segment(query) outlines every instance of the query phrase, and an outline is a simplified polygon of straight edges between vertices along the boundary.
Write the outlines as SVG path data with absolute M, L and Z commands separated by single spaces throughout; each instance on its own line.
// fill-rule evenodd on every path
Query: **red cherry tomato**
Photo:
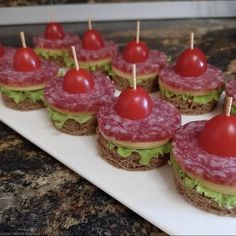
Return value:
M 144 61 L 148 58 L 149 54 L 149 49 L 146 44 L 145 42 L 141 41 L 138 44 L 136 41 L 132 41 L 128 43 L 124 49 L 123 54 L 123 59 L 130 63 L 139 63 Z
M 197 48 L 192 48 L 194 49 L 187 48 L 178 58 L 175 67 L 175 72 L 180 75 L 188 77 L 189 75 L 190 77 L 192 76 L 196 77 L 201 75 L 206 71 L 207 67 L 207 60 L 205 56 L 201 50 Z
M 93 29 L 89 30 L 87 30 L 84 34 L 82 40 L 82 46 L 84 49 L 91 50 L 97 50 L 104 47 L 104 42 L 99 32 Z
M 207 121 L 199 137 L 199 146 L 207 152 L 221 156 L 232 156 L 236 157 L 236 116 L 232 116 L 218 115 Z
M 41 62 L 39 56 L 34 52 L 32 48 L 19 48 L 16 52 L 14 56 L 13 65 L 14 63 L 14 68 L 16 71 L 25 72 L 29 72 L 38 70 L 41 66 Z
M 4 54 L 4 48 L 1 44 L 0 46 L 0 56 L 1 58 Z
M 141 119 L 145 118 L 150 115 L 151 111 L 152 111 L 153 105 L 151 98 L 147 92 L 142 88 L 140 87 L 135 88 L 137 89 L 129 88 L 127 89 L 122 92 L 121 93 L 118 98 L 117 101 L 115 108 L 118 114 L 123 117 L 126 118 L 133 120 Z
M 90 91 L 94 88 L 94 84 L 95 84 L 94 80 L 91 74 L 87 71 L 81 68 L 78 70 L 77 70 L 74 68 L 68 71 L 64 77 L 63 82 L 63 88 L 66 92 L 71 93 L 86 93 Z
M 63 39 L 65 35 L 62 25 L 56 22 L 52 22 L 47 24 L 45 30 L 44 35 L 46 39 L 57 40 Z

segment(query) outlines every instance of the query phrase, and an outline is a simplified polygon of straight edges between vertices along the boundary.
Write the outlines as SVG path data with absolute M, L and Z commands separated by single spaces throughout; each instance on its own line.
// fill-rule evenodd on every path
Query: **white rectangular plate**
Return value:
M 236 219 L 229 217 L 221 217 L 206 213 L 190 205 L 176 192 L 171 169 L 168 165 L 155 170 L 143 172 L 131 172 L 115 168 L 100 158 L 96 148 L 96 136 L 82 137 L 76 137 L 61 133 L 54 129 L 48 119 L 46 109 L 36 111 L 22 112 L 9 109 L 5 107 L 0 98 L 0 119 L 6 124 L 20 134 L 70 168 L 140 215 L 167 233 L 173 235 L 236 235 L 236 229 L 235 225 Z M 206 115 L 192 116 L 183 116 L 183 123 L 193 120 L 209 119 L 213 114 L 217 114 L 222 109 L 220 105 L 214 112 Z

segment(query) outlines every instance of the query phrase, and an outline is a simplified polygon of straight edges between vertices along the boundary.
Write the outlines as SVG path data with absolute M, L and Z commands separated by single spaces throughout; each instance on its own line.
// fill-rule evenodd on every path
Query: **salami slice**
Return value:
M 116 43 L 112 41 L 105 41 L 104 43 L 104 47 L 97 50 L 87 50 L 82 47 L 82 45 L 78 44 L 76 47 L 76 51 L 77 57 L 79 61 L 86 62 L 100 60 L 108 58 L 113 58 L 117 53 L 118 47 Z M 72 57 L 72 54 L 71 55 Z
M 216 184 L 230 186 L 236 186 L 236 157 L 221 157 L 207 152 L 201 149 L 198 145 L 198 138 L 203 128 L 206 121 L 194 121 L 196 122 L 191 122 L 185 125 L 178 130 L 175 135 L 172 144 L 173 150 L 172 148 L 173 154 L 178 164 L 187 172 L 201 179 L 203 179 Z
M 42 35 L 33 37 L 33 42 L 36 48 L 40 48 L 57 49 L 66 49 L 72 46 L 72 45 L 76 45 L 76 44 L 80 43 L 80 39 L 78 35 L 69 33 L 65 33 L 65 37 L 62 39 L 55 40 L 47 39 Z
M 69 93 L 63 90 L 63 76 L 50 81 L 46 84 L 45 91 L 45 100 L 52 106 L 61 110 L 69 112 L 97 112 L 100 105 L 104 103 L 109 102 L 114 98 L 115 88 L 114 84 L 104 75 L 100 72 L 94 72 L 93 74 L 95 82 L 94 89 L 87 93 L 77 93 L 75 94 Z
M 12 87 L 21 87 L 34 86 L 43 84 L 49 79 L 55 77 L 58 73 L 59 68 L 58 67 L 55 63 L 44 60 L 42 60 L 41 67 L 39 70 L 31 72 L 23 72 L 15 71 L 12 65 L 8 65 L 6 64 L 0 72 L 0 85 L 4 85 Z
M 137 75 L 143 75 L 151 73 L 155 73 L 159 74 L 160 71 L 164 66 L 167 62 L 168 57 L 167 56 L 166 54 L 157 50 L 150 50 L 149 56 L 148 59 L 143 62 L 137 64 Z M 122 54 L 119 54 L 113 59 L 112 66 L 115 68 L 123 72 L 130 74 L 132 74 L 132 63 L 128 63 L 128 62 L 124 60 Z
M 174 65 L 167 65 L 161 72 L 159 78 L 160 81 L 164 83 L 164 84 L 179 90 L 182 91 L 189 91 L 187 92 L 196 91 L 210 91 L 218 89 L 222 87 L 223 87 L 224 82 L 224 78 L 222 72 L 218 69 L 212 65 L 208 64 L 208 66 L 206 72 L 202 75 L 198 77 L 185 77 L 175 73 Z
M 16 50 L 16 48 L 10 47 L 4 47 L 4 54 L 0 59 L 0 66 L 1 70 L 4 70 L 5 66 L 10 65 L 12 65 L 13 60 Z
M 115 109 L 116 100 L 113 103 L 102 106 L 98 113 L 97 117 L 98 117 L 99 128 L 102 133 L 109 137 L 120 141 L 139 142 L 149 142 L 158 141 L 170 138 L 172 138 L 176 130 L 180 125 L 181 121 L 181 117 L 179 113 L 174 106 L 163 101 L 157 98 L 153 98 L 153 109 L 151 114 L 147 118 L 138 120 L 132 120 L 124 118 L 118 115 Z
M 233 101 L 235 104 L 236 100 L 236 78 L 235 78 L 228 80 L 225 84 L 225 88 L 226 96 L 233 97 Z

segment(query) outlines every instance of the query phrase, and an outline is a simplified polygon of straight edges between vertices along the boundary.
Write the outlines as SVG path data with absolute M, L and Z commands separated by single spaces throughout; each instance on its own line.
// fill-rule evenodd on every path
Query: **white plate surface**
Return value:
M 9 109 L 5 107 L 0 98 L 0 117 L 1 121 L 48 153 L 73 170 L 140 215 L 167 233 L 173 235 L 236 235 L 236 219 L 229 217 L 221 217 L 206 213 L 190 205 L 176 192 L 171 168 L 167 165 L 156 170 L 140 172 L 131 172 L 115 168 L 100 158 L 96 148 L 96 136 L 82 137 L 76 137 L 61 133 L 54 129 L 48 119 L 46 109 L 35 111 L 25 112 L 21 112 Z M 220 112 L 220 105 L 214 112 L 206 115 L 192 116 L 182 116 L 183 123 L 193 120 L 209 119 L 212 115 Z

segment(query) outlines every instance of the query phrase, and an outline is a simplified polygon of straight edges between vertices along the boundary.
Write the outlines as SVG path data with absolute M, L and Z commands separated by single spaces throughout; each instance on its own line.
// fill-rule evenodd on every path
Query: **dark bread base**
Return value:
M 162 99 L 172 104 L 179 110 L 181 114 L 191 115 L 195 115 L 207 113 L 211 111 L 216 107 L 217 103 L 218 102 L 214 100 L 206 104 L 200 104 L 194 103 L 192 99 L 189 99 L 185 101 L 183 100 L 178 99 L 177 96 L 174 96 L 170 98 L 168 98 L 162 93 L 160 93 Z
M 88 135 L 95 134 L 96 132 L 97 124 L 97 120 L 95 114 L 93 117 L 86 122 L 82 124 L 79 123 L 72 119 L 68 119 L 64 124 L 62 127 L 63 128 L 58 128 L 52 120 L 52 122 L 55 128 L 60 131 L 64 133 L 77 136 L 82 135 Z
M 26 98 L 25 100 L 17 104 L 10 98 L 2 93 L 1 95 L 4 103 L 5 105 L 6 106 L 12 109 L 24 111 L 36 110 L 37 109 L 45 108 L 45 106 L 43 102 L 41 101 L 37 101 L 39 102 L 34 103 L 29 99 Z
M 108 71 L 104 68 L 108 68 L 106 67 L 109 66 L 111 67 L 111 63 L 110 62 L 108 63 L 101 64 L 99 65 L 95 65 L 96 69 L 94 70 L 91 69 L 91 66 L 88 67 L 88 70 L 91 72 L 99 71 L 108 76 L 109 76 L 110 71 L 108 69 Z
M 147 165 L 141 165 L 139 162 L 139 154 L 135 153 L 126 158 L 121 157 L 115 150 L 112 150 L 107 147 L 108 142 L 97 129 L 97 137 L 98 149 L 102 158 L 108 162 L 112 165 L 118 168 L 135 171 L 142 170 L 148 170 L 156 168 L 165 164 L 169 159 L 169 154 L 165 154 L 162 156 L 157 157 L 159 158 L 155 158 Z
M 53 58 L 53 57 L 46 58 L 41 55 L 40 56 L 41 58 L 48 61 L 56 63 L 59 67 L 65 67 L 66 66 L 64 62 L 64 58 L 62 57 Z
M 177 191 L 190 203 L 196 207 L 204 211 L 215 214 L 215 215 L 228 216 L 236 216 L 236 207 L 235 207 L 232 209 L 228 209 L 218 206 L 216 202 L 215 202 L 209 198 L 203 195 L 198 193 L 195 189 L 187 188 L 184 185 L 182 178 L 176 173 L 175 174 L 175 180 Z
M 152 92 L 157 91 L 159 90 L 158 81 L 158 77 L 157 75 L 154 79 L 153 77 L 149 79 L 148 78 L 141 81 L 142 82 L 136 85 L 139 86 L 143 88 L 148 92 Z M 115 83 L 117 89 L 122 91 L 127 88 L 130 87 L 130 84 L 128 79 L 115 75 L 114 76 L 113 74 L 112 79 Z

